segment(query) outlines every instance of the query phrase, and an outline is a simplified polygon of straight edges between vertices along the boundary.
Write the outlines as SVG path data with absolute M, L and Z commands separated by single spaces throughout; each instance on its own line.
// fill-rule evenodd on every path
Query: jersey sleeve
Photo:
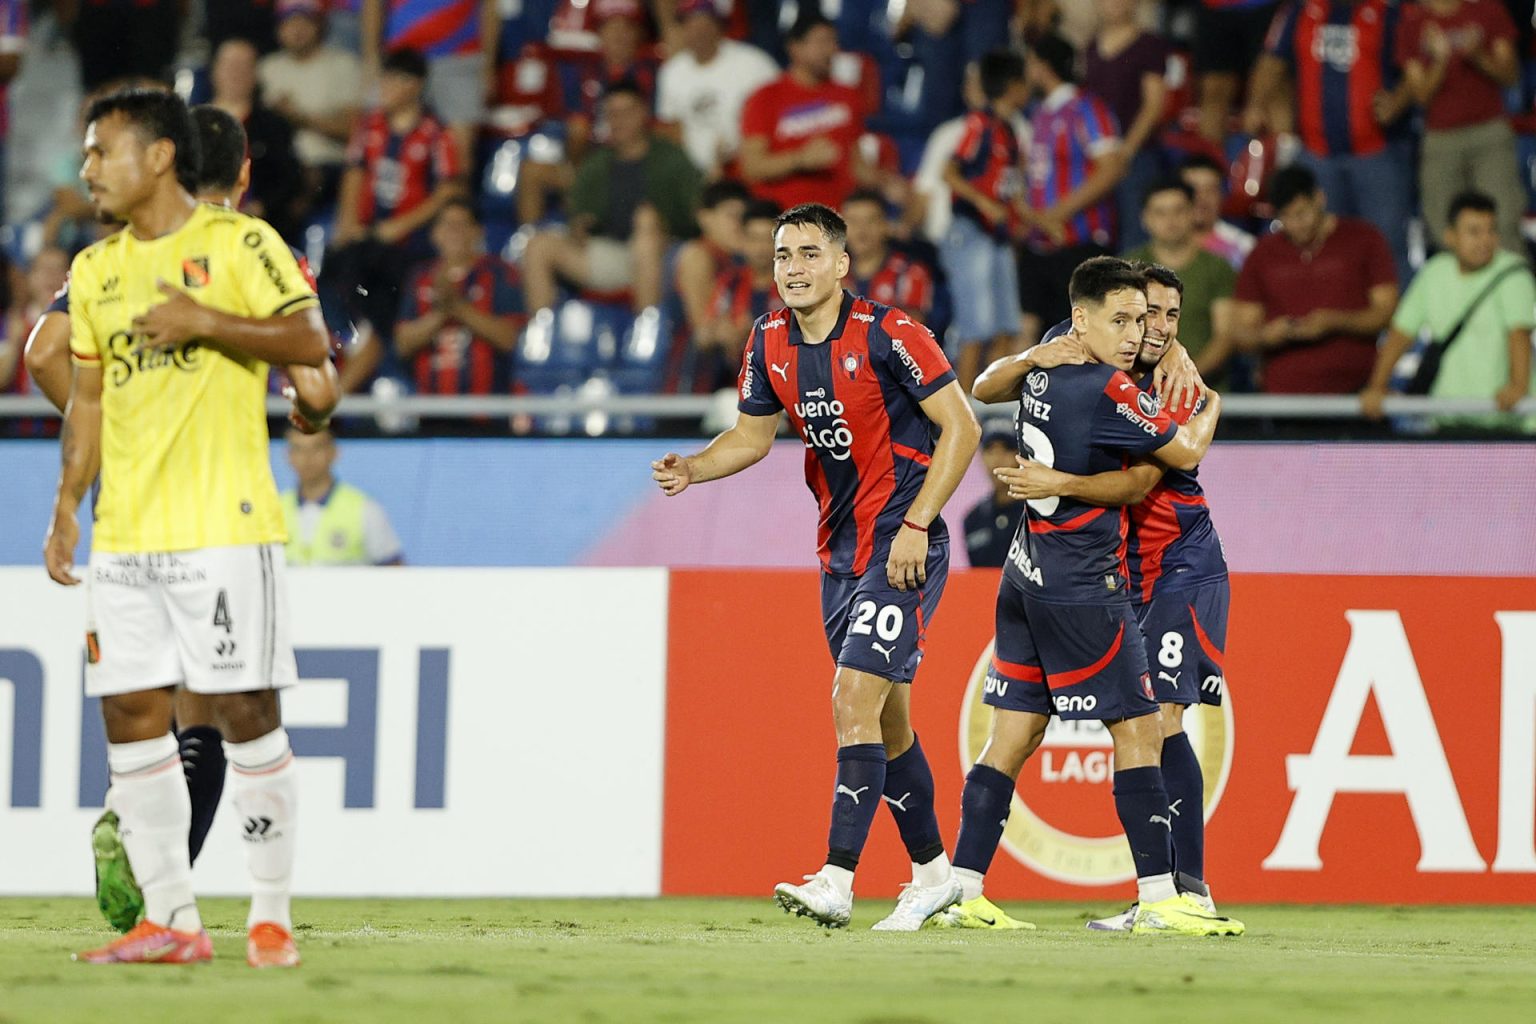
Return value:
M 1138 455 L 1152 453 L 1172 440 L 1177 433 L 1179 427 L 1168 414 L 1163 412 L 1157 399 L 1152 395 L 1139 389 L 1124 371 L 1116 371 L 1105 385 L 1102 399 L 1095 405 L 1091 427 L 1090 445 Z
M 978 113 L 974 112 L 967 116 L 963 124 L 962 134 L 954 154 L 954 159 L 964 166 L 973 162 L 979 154 L 982 140 L 985 130 L 985 118 Z
M 363 524 L 363 538 L 366 555 L 371 565 L 385 565 L 400 562 L 403 558 L 402 545 L 382 507 L 370 498 L 364 505 Z
M 1416 336 L 1427 324 L 1428 310 L 1427 305 L 1428 275 L 1421 273 L 1413 278 L 1393 314 L 1391 322 L 1392 328 L 1410 337 Z
M 751 95 L 743 106 L 741 116 L 741 134 L 743 139 L 760 136 L 771 140 L 774 124 L 774 110 L 768 84 L 764 85 Z
M 1500 283 L 1494 298 L 1507 330 L 1530 329 L 1536 326 L 1536 280 L 1529 271 L 1523 269 L 1510 274 Z
M 1264 42 L 1264 52 L 1279 58 L 1294 67 L 1296 24 L 1301 4 L 1296 2 L 1291 2 L 1279 9 L 1275 15 Z
M 1084 152 L 1095 158 L 1100 157 L 1118 147 L 1120 143 L 1120 128 L 1114 115 L 1106 105 L 1095 97 L 1090 97 L 1083 117 L 1080 122 L 1081 145 Z
M 250 316 L 257 318 L 281 316 L 309 307 L 318 306 L 318 300 L 289 246 L 268 223 L 257 218 L 247 217 L 232 234 L 235 239 L 232 264 L 237 269 L 237 279 Z
M 888 340 L 884 352 L 876 348 L 872 351 L 873 358 L 883 358 L 887 372 L 907 392 L 919 401 L 926 399 L 956 379 L 953 369 L 933 335 L 926 327 L 908 318 L 901 310 L 888 311 L 879 326 Z
M 464 172 L 459 153 L 452 136 L 447 130 L 442 129 L 432 145 L 432 165 L 434 185 L 453 180 L 461 176 Z
M 763 353 L 765 341 L 761 329 L 754 325 L 743 355 L 743 365 L 738 377 L 738 409 L 741 413 L 760 416 L 774 415 L 783 410 L 783 406 L 770 383 Z
M 82 253 L 74 258 L 66 285 L 62 292 L 67 302 L 66 310 L 70 321 L 70 347 L 72 359 L 75 363 L 88 366 L 99 366 L 102 361 L 102 347 L 96 333 L 87 296 L 93 293 L 90 289 L 94 279 L 87 261 L 89 253 Z
M 68 276 L 65 282 L 54 296 L 50 304 L 44 311 L 44 315 L 55 313 L 69 314 L 69 303 L 70 289 Z

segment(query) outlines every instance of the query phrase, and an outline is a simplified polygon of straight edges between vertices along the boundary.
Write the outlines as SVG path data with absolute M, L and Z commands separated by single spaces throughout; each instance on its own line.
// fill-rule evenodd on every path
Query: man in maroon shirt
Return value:
M 1277 173 L 1270 186 L 1270 199 L 1278 214 L 1281 230 L 1260 239 L 1238 277 L 1234 299 L 1234 334 L 1240 347 L 1262 354 L 1262 390 L 1271 393 L 1352 393 L 1365 386 L 1375 362 L 1377 335 L 1386 328 L 1399 298 L 1392 253 L 1384 236 L 1366 221 L 1327 213 L 1325 195 L 1311 172 L 1295 165 Z
M 785 208 L 812 202 L 836 208 L 860 184 L 873 184 L 876 172 L 865 163 L 857 144 L 862 131 L 865 103 L 856 90 L 831 81 L 832 62 L 837 50 L 836 28 L 818 14 L 808 14 L 798 19 L 788 34 L 789 71 L 752 94 L 742 111 L 741 175 L 754 193 Z
M 1516 49 L 1517 31 L 1504 5 L 1496 0 L 1422 0 L 1419 4 L 1404 6 L 1396 37 L 1396 57 L 1403 66 L 1414 100 L 1424 109 L 1425 129 L 1420 161 L 1421 204 L 1429 239 L 1441 240 L 1447 227 L 1446 214 L 1453 196 L 1467 189 L 1483 191 L 1495 200 L 1501 247 L 1515 253 L 1525 252 L 1520 226 L 1527 199 L 1520 178 L 1515 136 L 1505 117 L 1503 90 L 1517 81 L 1520 73 Z

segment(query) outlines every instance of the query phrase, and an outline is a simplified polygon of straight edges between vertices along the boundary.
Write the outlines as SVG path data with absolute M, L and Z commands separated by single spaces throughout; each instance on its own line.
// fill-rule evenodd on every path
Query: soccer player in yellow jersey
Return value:
M 321 366 L 329 348 L 317 301 L 287 247 L 265 222 L 194 200 L 199 163 L 192 120 L 182 100 L 165 92 L 130 90 L 98 99 L 88 112 L 83 177 L 99 207 L 128 227 L 77 255 L 72 267 L 70 309 L 73 382 L 61 440 L 63 468 L 44 556 L 51 578 L 71 586 L 79 504 L 100 470 L 90 568 L 87 694 L 102 697 L 115 806 L 126 850 L 145 899 L 145 919 L 126 936 L 78 957 L 89 962 L 193 962 L 213 956 L 192 892 L 187 843 L 190 809 L 171 726 L 174 687 L 208 695 L 233 773 L 233 801 L 246 839 L 253 884 L 246 959 L 255 967 L 297 965 L 289 908 L 298 782 L 275 691 L 297 680 L 287 628 L 282 515 L 268 460 L 265 397 L 269 363 Z

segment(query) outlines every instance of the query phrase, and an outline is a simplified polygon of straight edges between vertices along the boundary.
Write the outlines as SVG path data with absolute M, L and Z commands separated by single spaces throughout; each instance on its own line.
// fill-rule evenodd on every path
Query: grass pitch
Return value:
M 1032 1024 L 1091 1024 L 1096 1021 L 1210 1021 L 1491 1022 L 1536 1021 L 1536 928 L 1529 908 L 1228 908 L 1250 926 L 1245 938 L 1200 940 L 1092 934 L 1082 928 L 1088 909 L 1063 905 L 1008 906 L 1042 928 L 1034 933 L 870 933 L 889 901 L 863 900 L 850 930 L 831 934 L 779 912 L 768 900 L 551 901 L 501 900 L 304 900 L 298 905 L 304 967 L 292 972 L 253 972 L 243 964 L 243 901 L 209 900 L 202 905 L 219 957 L 213 964 L 188 967 L 90 967 L 69 962 L 69 953 L 110 937 L 89 900 L 0 899 L 0 1024 L 183 1022 L 369 1022 L 375 1024 L 500 1021 L 577 1022 L 836 1022 L 850 1024 L 1028 1021 Z

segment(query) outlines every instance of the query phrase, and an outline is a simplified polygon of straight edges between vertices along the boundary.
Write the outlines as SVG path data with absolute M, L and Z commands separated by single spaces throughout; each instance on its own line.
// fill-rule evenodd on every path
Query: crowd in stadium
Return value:
M 340 371 L 348 393 L 385 384 L 424 394 L 562 393 L 589 384 L 620 393 L 705 393 L 733 385 L 752 319 L 775 307 L 772 218 L 791 205 L 814 200 L 840 209 L 849 223 L 850 289 L 926 320 L 967 384 L 990 357 L 1031 344 L 1067 313 L 1066 278 L 1085 257 L 1119 252 L 1172 267 L 1186 283 L 1181 339 L 1209 382 L 1233 392 L 1362 394 L 1362 411 L 1378 417 L 1402 355 L 1424 340 L 1456 341 L 1417 390 L 1513 405 L 1528 393 L 1536 282 L 1525 267 L 1536 62 L 1528 0 L 821 0 L 750 3 L 727 0 L 206 0 L 0 0 L 0 79 L 16 76 L 40 25 L 74 44 L 82 96 L 153 80 L 239 116 L 249 136 L 253 180 L 244 208 L 265 218 L 317 268 L 328 320 L 347 343 Z M 79 249 L 104 232 L 79 184 L 62 173 L 41 209 L 8 207 L 0 392 L 28 392 L 23 343 Z

